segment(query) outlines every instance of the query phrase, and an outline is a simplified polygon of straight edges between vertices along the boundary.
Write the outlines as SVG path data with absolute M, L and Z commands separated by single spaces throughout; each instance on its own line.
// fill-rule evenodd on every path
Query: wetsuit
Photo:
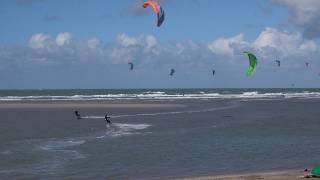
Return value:
M 105 116 L 105 121 L 109 124 L 111 124 L 111 121 L 108 119 L 111 118 L 107 116 L 107 113 Z
M 81 119 L 81 116 L 78 111 L 74 111 L 75 113 L 75 117 L 76 115 L 77 119 Z

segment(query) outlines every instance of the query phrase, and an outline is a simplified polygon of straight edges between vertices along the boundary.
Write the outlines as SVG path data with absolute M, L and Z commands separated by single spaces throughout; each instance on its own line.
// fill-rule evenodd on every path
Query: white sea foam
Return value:
M 146 91 L 148 92 L 136 93 L 137 94 L 131 93 L 126 94 L 122 93 L 116 94 L 87 95 L 83 95 L 59 96 L 0 96 L 0 101 L 38 101 L 45 100 L 43 101 L 52 100 L 58 101 L 61 100 L 79 101 L 84 100 L 88 101 L 89 100 L 132 100 L 134 99 L 149 100 L 153 99 L 164 100 L 193 99 L 249 99 L 272 98 L 320 98 L 320 92 L 311 92 L 307 91 L 299 92 L 265 92 L 251 91 L 235 93 L 229 92 L 218 93 L 210 92 L 206 92 L 202 91 L 193 93 L 180 93 L 172 94 L 160 91 Z
M 50 140 L 40 145 L 40 149 L 53 154 L 50 156 L 57 156 L 63 158 L 64 160 L 76 159 L 80 159 L 85 158 L 85 156 L 76 150 L 75 151 L 72 147 L 83 144 L 87 141 L 85 140 L 73 140 L 68 139 L 64 140 Z M 51 162 L 51 161 L 44 165 L 48 166 L 52 166 L 51 170 L 52 168 L 53 170 L 55 166 L 65 162 Z M 42 169 L 43 167 L 43 165 L 42 165 L 38 167 Z
M 60 150 L 70 147 L 83 144 L 87 141 L 85 140 L 51 140 L 47 142 L 40 147 L 41 149 L 46 150 Z
M 102 119 L 106 117 L 102 116 L 94 116 L 88 115 L 90 116 L 81 116 L 81 119 Z
M 114 125 L 125 131 L 140 130 L 145 129 L 151 126 L 152 125 L 146 124 L 125 124 L 115 123 Z
M 95 137 L 98 139 L 100 139 L 108 137 L 119 137 L 131 135 L 136 135 L 141 133 L 140 131 L 147 128 L 151 126 L 152 125 L 146 124 L 128 124 L 118 123 L 114 123 L 109 127 L 108 127 L 104 135 L 100 136 L 102 135 Z

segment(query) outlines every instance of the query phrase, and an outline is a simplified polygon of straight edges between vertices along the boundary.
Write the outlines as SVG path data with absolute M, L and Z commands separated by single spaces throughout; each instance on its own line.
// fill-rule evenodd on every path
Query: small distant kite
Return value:
M 276 60 L 275 62 L 277 63 L 278 67 L 282 66 L 281 65 L 281 64 L 280 60 Z
M 242 52 L 248 57 L 249 61 L 249 66 L 246 73 L 247 77 L 251 77 L 255 72 L 257 67 L 258 61 L 258 60 L 254 54 L 250 52 Z
M 161 6 L 160 6 L 158 2 L 150 0 L 147 1 L 143 3 L 143 8 L 148 8 L 146 7 L 151 6 L 156 14 L 157 14 L 157 27 L 160 27 L 164 21 L 165 19 L 165 13 Z
M 175 72 L 175 69 L 171 69 L 170 74 L 170 76 L 173 76 Z
M 309 66 L 309 62 L 306 62 L 305 65 L 308 69 Z
M 215 73 L 215 70 L 212 70 L 212 74 L 214 77 Z
M 130 65 L 130 70 L 133 70 L 134 66 L 132 62 L 127 63 Z

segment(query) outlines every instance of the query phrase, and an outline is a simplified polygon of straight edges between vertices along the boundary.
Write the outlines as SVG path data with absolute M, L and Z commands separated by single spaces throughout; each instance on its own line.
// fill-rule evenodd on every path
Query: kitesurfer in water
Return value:
M 111 124 L 111 121 L 109 120 L 110 118 L 106 113 L 105 118 L 106 123 Z
M 74 112 L 77 119 L 81 119 L 81 116 L 77 110 L 74 111 Z

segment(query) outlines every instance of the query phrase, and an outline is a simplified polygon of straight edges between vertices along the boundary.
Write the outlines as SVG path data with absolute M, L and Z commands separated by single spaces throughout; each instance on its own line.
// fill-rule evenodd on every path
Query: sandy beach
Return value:
M 182 178 L 178 178 L 175 180 L 287 180 L 304 179 L 304 178 L 300 177 L 304 175 L 304 172 L 301 170 L 288 170 L 286 171 L 280 171 L 268 172 L 254 173 L 244 174 L 230 175 L 210 176 L 196 177 Z M 309 179 L 313 179 L 315 178 L 311 178 Z

